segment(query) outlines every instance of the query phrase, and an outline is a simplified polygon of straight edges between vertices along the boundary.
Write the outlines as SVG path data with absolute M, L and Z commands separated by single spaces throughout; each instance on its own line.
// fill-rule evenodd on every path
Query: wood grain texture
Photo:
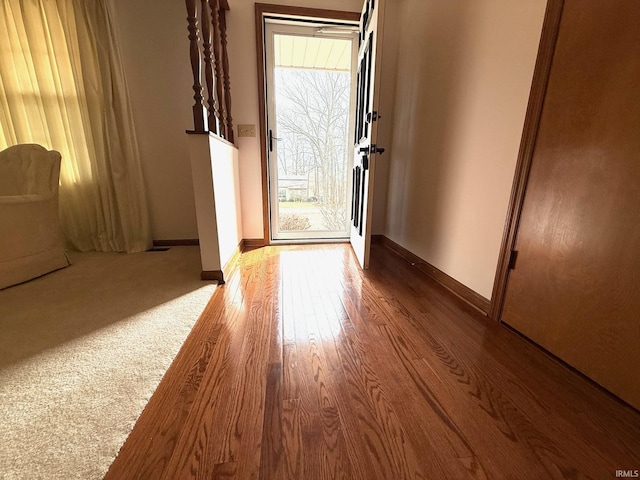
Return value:
M 194 127 L 193 133 L 203 133 L 207 132 L 206 117 L 206 109 L 203 103 L 203 97 L 202 93 L 203 89 L 201 82 L 202 60 L 202 55 L 199 45 L 199 30 L 198 25 L 199 21 L 198 16 L 197 0 L 186 0 L 187 16 L 190 46 L 190 60 L 193 78 L 194 104 L 192 108 L 193 113 Z
M 637 26 L 640 18 L 640 3 L 633 0 L 620 0 L 611 5 L 597 0 L 565 0 L 563 11 L 524 199 L 516 247 L 518 254 L 517 267 L 510 273 L 502 320 L 634 406 L 640 409 L 640 297 L 637 293 L 640 288 L 640 135 L 640 88 L 640 37 Z
M 251 239 L 243 239 L 243 252 L 245 249 L 254 248 L 258 248 L 262 247 L 266 245 L 265 240 L 262 238 L 255 238 Z
M 314 246 L 265 247 L 243 253 L 225 285 L 218 288 L 109 471 L 106 479 L 236 478 L 289 479 L 506 479 L 614 479 L 616 469 L 640 467 L 640 415 L 509 330 L 455 299 L 450 292 L 381 245 L 374 245 L 369 270 L 361 271 L 348 244 Z
M 221 45 L 222 43 L 222 68 L 223 72 L 221 80 L 223 84 L 224 109 L 224 120 L 225 138 L 231 143 L 235 143 L 235 137 L 233 128 L 231 100 L 230 77 L 229 58 L 227 44 L 227 30 L 226 11 L 229 10 L 228 4 L 225 9 L 224 6 L 220 12 Z
M 298 17 L 317 19 L 340 20 L 354 22 L 358 22 L 360 18 L 360 12 L 354 12 L 339 10 L 333 10 L 313 8 L 296 6 L 256 3 L 256 12 L 258 10 L 264 14 L 268 14 L 277 16 Z
M 205 11 L 210 11 L 208 20 L 212 29 L 212 48 L 210 46 L 208 67 L 211 77 L 211 84 L 207 83 L 209 94 L 209 131 L 228 139 L 224 127 L 224 117 L 227 113 L 224 103 L 223 94 L 223 87 L 222 58 L 224 47 L 223 48 L 221 37 L 224 31 L 221 25 L 221 9 L 219 0 L 209 0 L 203 3 L 203 18 Z M 206 51 L 206 43 L 204 46 Z

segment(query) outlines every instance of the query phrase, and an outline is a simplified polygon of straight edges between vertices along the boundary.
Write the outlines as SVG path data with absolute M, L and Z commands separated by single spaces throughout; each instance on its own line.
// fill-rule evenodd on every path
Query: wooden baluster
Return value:
M 203 101 L 201 79 L 201 57 L 198 42 L 198 32 L 197 5 L 196 0 L 186 0 L 188 28 L 190 44 L 190 57 L 192 70 L 194 81 L 193 87 L 194 93 L 193 118 L 194 116 L 194 132 L 203 133 L 207 131 L 205 106 L 204 108 Z
M 219 135 L 220 129 L 220 114 L 218 110 L 214 88 L 214 80 L 212 62 L 212 25 L 211 20 L 207 6 L 207 0 L 201 0 L 201 18 L 203 45 L 205 76 L 208 96 L 207 100 L 208 108 L 208 125 L 209 131 Z
M 223 71 L 224 95 L 224 102 L 225 106 L 224 111 L 224 126 L 226 134 L 226 138 L 229 142 L 234 143 L 234 137 L 231 110 L 230 80 L 229 73 L 229 65 L 227 47 L 226 22 L 226 10 L 221 8 L 220 13 L 221 42 Z
M 227 138 L 226 131 L 224 127 L 224 118 L 226 117 L 225 106 L 223 100 L 223 83 L 222 64 L 221 60 L 222 54 L 220 28 L 220 0 L 208 0 L 212 15 L 214 51 L 216 97 L 218 101 L 221 123 L 219 132 L 222 137 Z

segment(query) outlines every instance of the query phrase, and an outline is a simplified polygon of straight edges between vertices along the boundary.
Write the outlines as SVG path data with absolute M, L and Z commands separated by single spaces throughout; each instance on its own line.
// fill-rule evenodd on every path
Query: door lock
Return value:
M 377 147 L 376 144 L 372 144 L 371 146 L 370 144 L 370 149 L 369 153 L 372 154 L 380 154 L 384 153 L 385 149 L 380 147 Z
M 371 146 L 363 147 L 359 148 L 359 152 L 362 154 L 380 154 L 384 153 L 385 149 L 380 147 L 378 147 L 374 144 L 369 145 Z
M 373 112 L 368 112 L 367 115 L 366 119 L 368 123 L 370 123 L 374 121 L 376 121 L 382 118 L 382 115 L 380 114 L 376 111 L 371 111 Z

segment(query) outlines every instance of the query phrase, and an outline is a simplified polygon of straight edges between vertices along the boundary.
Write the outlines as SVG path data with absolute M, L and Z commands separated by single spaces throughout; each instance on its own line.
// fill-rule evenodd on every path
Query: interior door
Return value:
M 352 197 L 350 242 L 362 269 L 368 268 L 371 242 L 371 223 L 376 157 L 385 150 L 376 144 L 377 132 L 377 121 L 380 117 L 379 108 L 379 79 L 381 71 L 381 46 L 382 38 L 382 18 L 384 7 L 384 0 L 366 0 L 361 14 L 358 59 L 358 66 L 356 96 L 356 113 L 354 159 L 352 174 Z
M 640 173 L 640 37 L 638 26 L 640 3 L 636 0 L 565 0 L 564 8 L 533 155 L 516 243 L 517 258 L 509 277 L 502 320 L 634 406 L 640 408 Z

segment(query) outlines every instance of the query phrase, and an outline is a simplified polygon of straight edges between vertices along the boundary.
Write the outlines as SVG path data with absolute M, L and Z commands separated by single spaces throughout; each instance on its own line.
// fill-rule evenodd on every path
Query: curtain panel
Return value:
M 135 132 L 119 48 L 114 34 L 112 14 L 107 0 L 3 0 L 0 9 L 0 148 L 22 143 L 37 143 L 62 153 L 60 185 L 60 213 L 64 231 L 70 243 L 79 250 L 140 252 L 148 249 L 152 244 L 148 210 Z

